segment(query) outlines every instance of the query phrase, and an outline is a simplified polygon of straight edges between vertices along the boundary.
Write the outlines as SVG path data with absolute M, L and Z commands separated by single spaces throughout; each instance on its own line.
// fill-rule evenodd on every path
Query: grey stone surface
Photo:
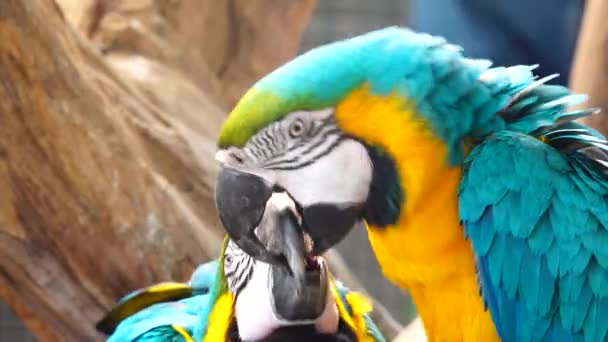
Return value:
M 4 302 L 0 300 L 0 342 L 33 342 L 37 341 L 29 332 L 20 321 L 8 307 Z

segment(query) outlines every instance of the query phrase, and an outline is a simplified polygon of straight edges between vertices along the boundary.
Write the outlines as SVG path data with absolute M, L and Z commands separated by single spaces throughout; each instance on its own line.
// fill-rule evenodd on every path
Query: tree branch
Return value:
M 2 0 L 0 4 L 0 217 L 0 293 L 41 340 L 93 341 L 100 338 L 92 325 L 115 300 L 133 289 L 164 280 L 186 280 L 196 264 L 217 256 L 220 230 L 211 196 L 216 168 L 213 158 L 215 136 L 227 107 L 251 82 L 292 56 L 315 0 L 281 1 L 248 1 L 243 8 L 235 6 L 237 0 L 127 1 L 60 0 L 61 8 L 51 0 Z M 193 24 L 192 13 L 201 13 L 200 24 Z

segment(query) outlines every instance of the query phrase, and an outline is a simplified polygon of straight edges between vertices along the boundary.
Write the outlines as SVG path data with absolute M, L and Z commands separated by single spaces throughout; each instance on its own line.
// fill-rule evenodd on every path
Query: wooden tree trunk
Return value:
M 581 121 L 597 129 L 608 136 L 608 26 L 605 21 L 608 16 L 608 3 L 604 0 L 586 0 L 582 24 L 571 74 L 570 85 L 576 92 L 588 94 L 590 98 L 588 102 L 583 105 L 587 107 L 597 107 L 602 109 L 601 113 L 593 117 Z
M 130 290 L 162 280 L 186 280 L 196 264 L 216 256 L 220 231 L 213 205 L 215 135 L 226 110 L 254 80 L 294 55 L 315 0 L 182 0 L 178 1 L 114 0 L 0 0 L 0 294 L 41 340 L 91 341 L 100 339 L 93 325 L 115 300 Z

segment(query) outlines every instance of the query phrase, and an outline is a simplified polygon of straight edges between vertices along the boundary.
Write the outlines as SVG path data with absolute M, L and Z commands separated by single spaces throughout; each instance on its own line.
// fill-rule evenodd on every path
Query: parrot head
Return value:
M 240 340 L 247 341 L 266 340 L 293 328 L 307 327 L 305 331 L 315 336 L 332 336 L 342 334 L 339 330 L 339 315 L 334 296 L 330 288 L 330 281 L 325 260 L 321 257 L 307 256 L 307 247 L 298 230 L 298 215 L 294 204 L 285 193 L 275 193 L 268 199 L 264 214 L 256 230 L 261 244 L 275 255 L 284 256 L 285 265 L 271 264 L 255 259 L 244 251 L 232 240 L 229 239 L 223 252 L 223 271 L 228 290 L 234 298 L 234 316 Z
M 216 203 L 223 223 L 232 239 L 250 254 L 269 262 L 276 258 L 276 254 L 268 253 L 257 240 L 253 230 L 263 215 L 268 200 L 275 192 L 285 192 L 297 204 L 295 209 L 305 230 L 304 239 L 311 243 L 312 254 L 318 255 L 336 243 L 362 218 L 372 176 L 372 167 L 365 146 L 359 142 L 342 134 L 335 124 L 332 109 L 307 112 L 295 112 L 252 137 L 243 148 L 233 146 L 219 151 L 216 157 L 222 164 L 222 169 L 217 179 L 216 190 Z
M 411 176 L 408 184 L 402 184 L 408 177 L 401 174 L 401 168 L 411 167 L 419 178 L 424 177 L 419 160 L 436 152 L 427 146 L 416 149 L 416 142 L 432 135 L 445 147 L 445 159 L 453 162 L 463 158 L 463 138 L 470 132 L 498 124 L 493 115 L 502 103 L 485 103 L 485 96 L 474 96 L 477 89 L 486 87 L 478 81 L 479 75 L 491 65 L 487 61 L 463 59 L 458 48 L 447 43 L 441 38 L 393 27 L 371 32 L 354 38 L 325 45 L 299 56 L 261 79 L 242 97 L 225 122 L 220 132 L 216 157 L 222 167 L 216 183 L 216 202 L 220 217 L 230 237 L 245 251 L 258 259 L 270 262 L 280 262 L 281 256 L 265 248 L 256 235 L 255 228 L 263 215 L 266 203 L 274 192 L 285 192 L 294 200 L 300 218 L 303 238 L 311 242 L 313 254 L 319 255 L 339 242 L 356 226 L 362 223 L 383 227 L 397 223 L 406 199 L 406 189 L 421 193 L 419 182 Z M 452 115 L 448 111 L 457 105 L 486 106 L 469 112 L 480 113 L 476 118 Z M 409 162 L 405 148 L 417 159 L 416 163 Z

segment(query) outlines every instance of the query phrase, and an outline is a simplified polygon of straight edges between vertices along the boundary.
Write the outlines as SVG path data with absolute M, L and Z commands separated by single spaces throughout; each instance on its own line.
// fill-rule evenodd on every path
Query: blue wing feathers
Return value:
M 177 324 L 191 334 L 200 320 L 199 315 L 202 305 L 205 305 L 208 299 L 208 295 L 199 295 L 175 302 L 155 304 L 129 317 L 120 323 L 116 330 L 108 339 L 109 342 L 152 341 L 183 341 L 181 335 L 170 326 Z
M 575 298 L 574 306 L 575 312 L 573 329 L 574 327 L 574 331 L 578 331 L 583 328 L 584 323 L 592 301 L 593 296 L 591 291 L 582 291 L 582 287 L 580 291 L 580 295 L 576 300 Z M 585 281 L 582 286 L 589 286 Z
M 215 280 L 218 266 L 218 260 L 213 260 L 202 264 L 197 267 L 193 273 L 190 280 L 190 285 L 195 292 L 208 292 L 211 288 Z
M 592 252 L 585 248 L 581 247 L 579 252 L 575 255 L 570 273 L 579 276 L 583 272 L 584 272 L 586 268 L 590 261 L 592 254 Z M 595 256 L 597 257 L 597 253 Z
M 590 263 L 587 274 L 588 276 L 590 287 L 594 293 L 602 297 L 608 297 L 608 277 L 606 273 L 606 269 L 600 266 L 596 259 L 594 257 Z
M 218 268 L 218 259 L 198 266 L 193 274 L 189 283 L 192 289 L 190 297 L 168 302 L 153 303 L 126 317 L 121 317 L 120 322 L 108 338 L 108 342 L 186 342 L 183 336 L 172 326 L 177 325 L 187 333 L 194 341 L 201 341 L 207 326 L 209 315 L 214 304 L 213 287 L 217 285 L 216 277 Z M 375 341 L 384 342 L 384 338 L 369 314 L 364 314 L 363 318 L 368 332 Z M 339 281 L 331 280 L 335 283 L 341 301 L 348 312 L 352 315 L 352 309 L 346 299 L 346 295 L 351 291 Z M 133 298 L 132 293 L 119 302 L 123 304 Z M 142 289 L 135 292 L 135 294 L 142 293 Z
M 487 256 L 490 265 L 496 265 L 499 267 L 494 267 L 489 269 L 491 278 L 494 284 L 500 284 L 502 276 L 502 263 L 506 256 L 505 254 L 506 250 L 506 240 L 503 234 L 498 233 L 496 238 Z
M 554 241 L 554 242 L 550 248 L 545 254 L 546 260 L 548 264 L 548 267 L 552 274 L 559 274 L 560 270 L 560 250 L 559 241 Z
M 183 336 L 173 328 L 173 324 L 179 326 L 192 336 L 206 325 L 207 316 L 205 309 L 211 305 L 211 296 L 208 292 L 214 283 L 217 270 L 218 261 L 215 260 L 199 265 L 192 275 L 189 283 L 190 293 L 187 297 L 170 299 L 170 297 L 157 295 L 148 299 L 146 306 L 131 314 L 127 317 L 119 317 L 119 323 L 108 338 L 109 342 L 151 342 L 164 341 L 185 342 Z M 138 296 L 145 296 L 148 292 L 152 295 L 165 291 L 171 291 L 160 289 L 156 285 L 130 293 L 120 300 L 118 306 L 127 306 Z M 156 289 L 152 293 L 147 289 Z M 114 313 L 107 314 L 111 317 Z
M 539 284 L 541 277 L 541 264 L 539 258 L 528 253 L 526 253 L 526 262 L 522 264 L 521 274 L 526 278 L 519 284 L 518 289 L 519 296 L 529 311 L 536 313 L 535 311 L 541 311 L 538 304 L 539 298 L 539 291 L 540 289 Z M 525 247 L 518 241 L 510 241 L 515 245 L 520 245 L 518 248 L 525 252 Z M 489 264 L 493 266 L 493 264 Z
M 520 270 L 522 270 L 522 261 L 524 257 L 524 250 L 517 249 L 513 251 L 509 251 L 509 257 L 504 258 L 502 272 L 506 276 L 503 276 L 503 286 L 509 298 L 514 298 L 517 292 L 519 281 L 520 276 L 526 277 L 526 274 L 520 274 Z
M 459 194 L 460 216 L 466 233 L 471 239 L 476 258 L 481 291 L 502 340 L 506 342 L 517 341 L 608 341 L 608 237 L 608 181 L 596 167 L 587 163 L 576 148 L 566 153 L 551 146 L 554 141 L 543 142 L 527 134 L 508 131 L 500 131 L 474 148 L 466 161 Z M 546 95 L 545 99 L 562 96 L 560 89 L 553 89 L 553 94 Z
M 547 253 L 549 249 L 553 244 L 555 236 L 551 228 L 551 224 L 549 218 L 549 214 L 546 212 L 543 214 L 528 238 L 528 246 L 533 254 L 536 255 Z
M 495 231 L 487 229 L 488 230 L 475 230 L 470 232 L 476 236 L 471 239 L 474 241 L 476 250 L 480 251 L 481 254 L 485 255 L 488 251 L 492 244 L 496 235 Z M 492 209 L 491 207 L 487 207 L 481 219 L 485 221 L 489 224 L 493 224 L 487 221 L 493 220 Z

